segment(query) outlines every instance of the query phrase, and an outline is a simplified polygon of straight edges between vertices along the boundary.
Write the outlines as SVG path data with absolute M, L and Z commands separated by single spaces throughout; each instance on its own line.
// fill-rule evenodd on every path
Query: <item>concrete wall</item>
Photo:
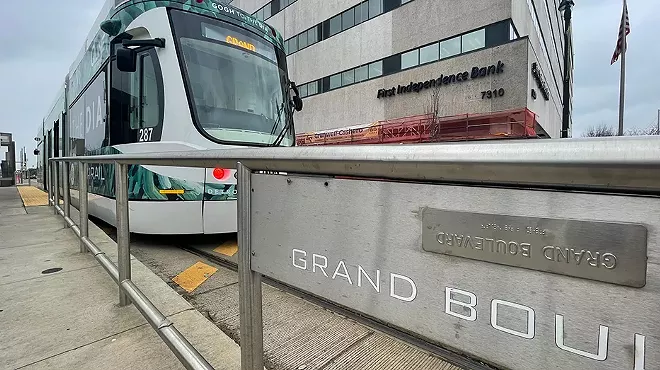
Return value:
M 352 85 L 304 99 L 304 110 L 295 114 L 296 129 L 299 133 L 373 122 L 385 119 L 397 118 L 425 113 L 430 100 L 431 89 L 378 99 L 377 94 L 379 89 L 386 89 L 415 82 L 421 82 L 440 77 L 441 74 L 452 74 L 465 71 L 470 72 L 473 66 L 484 67 L 501 61 L 506 65 L 502 74 L 442 86 L 439 103 L 441 116 L 468 113 L 483 113 L 525 107 L 527 103 L 529 71 L 528 64 L 528 39 L 521 39 L 504 45 L 463 55 L 422 66 L 381 78 Z M 505 88 L 505 96 L 489 99 L 482 99 L 481 91 L 496 89 Z
M 512 12 L 511 17 L 520 35 L 529 37 L 530 43 L 530 66 L 532 58 L 538 62 L 550 92 L 550 100 L 545 102 L 539 93 L 536 100 L 529 98 L 529 108 L 539 115 L 539 121 L 543 122 L 543 127 L 551 137 L 559 137 L 561 127 L 563 72 L 563 44 L 563 33 L 559 32 L 559 21 L 564 21 L 554 5 L 555 0 L 547 0 L 547 9 L 545 0 L 512 0 Z M 535 82 L 530 79 L 530 89 L 534 88 L 539 92 Z M 545 50 L 542 46 L 541 31 L 545 38 Z M 535 18 L 533 11 L 534 6 L 539 17 Z M 537 21 L 538 28 L 534 25 Z M 556 39 L 557 44 L 553 43 Z
M 562 115 L 562 108 L 561 101 L 556 101 L 557 97 L 552 96 L 550 100 L 546 101 L 541 94 L 535 80 L 532 75 L 532 63 L 536 62 L 539 63 L 541 62 L 537 56 L 531 42 L 528 42 L 528 51 L 529 59 L 527 71 L 528 75 L 527 98 L 527 107 L 533 112 L 537 114 L 537 120 L 551 138 L 560 138 Z M 533 88 L 537 92 L 535 100 L 530 93 Z M 549 86 L 550 81 L 546 72 L 544 72 L 546 80 Z

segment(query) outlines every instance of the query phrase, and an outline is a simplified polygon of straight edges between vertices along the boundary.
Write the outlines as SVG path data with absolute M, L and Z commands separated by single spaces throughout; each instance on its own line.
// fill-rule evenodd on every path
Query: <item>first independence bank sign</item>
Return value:
M 448 85 L 454 83 L 467 81 L 471 79 L 476 79 L 499 74 L 504 73 L 504 62 L 498 61 L 496 65 L 492 65 L 485 67 L 480 67 L 476 66 L 472 68 L 470 72 L 466 71 L 449 75 L 441 75 L 436 79 L 432 79 L 427 81 L 415 83 L 411 82 L 407 85 L 400 85 L 387 89 L 379 89 L 377 95 L 377 99 L 394 96 L 400 94 L 415 92 L 419 93 L 421 91 L 433 87 L 440 87 L 444 85 Z

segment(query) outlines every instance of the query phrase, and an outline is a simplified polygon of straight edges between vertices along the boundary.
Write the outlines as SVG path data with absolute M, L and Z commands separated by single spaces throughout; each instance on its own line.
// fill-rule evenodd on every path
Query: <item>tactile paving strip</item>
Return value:
M 43 206 L 48 205 L 48 194 L 45 192 L 33 186 L 18 186 L 17 188 L 19 192 L 23 202 L 24 206 Z M 61 199 L 59 203 L 62 203 Z

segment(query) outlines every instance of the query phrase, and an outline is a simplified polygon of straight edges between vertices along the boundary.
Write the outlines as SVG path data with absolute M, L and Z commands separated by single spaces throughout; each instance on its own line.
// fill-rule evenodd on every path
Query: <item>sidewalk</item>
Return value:
M 133 305 L 120 308 L 118 304 L 118 287 L 92 255 L 79 253 L 79 241 L 72 231 L 64 227 L 64 220 L 46 206 L 25 206 L 16 187 L 0 188 L 0 337 L 0 369 L 183 369 L 183 366 Z M 226 335 L 138 260 L 132 258 L 132 280 L 154 304 L 216 369 L 240 369 L 240 350 L 237 344 Z M 100 228 L 89 222 L 89 237 L 115 262 L 117 254 L 116 244 Z M 26 204 L 42 204 L 43 196 L 37 188 L 21 186 L 21 192 L 26 198 Z M 71 218 L 77 221 L 79 216 L 72 206 Z

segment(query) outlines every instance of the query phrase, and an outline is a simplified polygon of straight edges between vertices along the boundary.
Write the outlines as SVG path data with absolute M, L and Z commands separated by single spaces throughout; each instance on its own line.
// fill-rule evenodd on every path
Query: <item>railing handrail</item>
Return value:
M 317 174 L 453 183 L 469 183 L 487 185 L 507 185 L 552 188 L 588 189 L 602 191 L 621 191 L 637 193 L 660 193 L 660 136 L 624 137 L 503 141 L 468 143 L 435 143 L 400 145 L 343 145 L 184 151 L 161 153 L 121 154 L 51 158 L 55 161 L 189 167 L 216 167 L 235 168 L 238 161 L 255 171 L 263 170 L 283 172 Z

